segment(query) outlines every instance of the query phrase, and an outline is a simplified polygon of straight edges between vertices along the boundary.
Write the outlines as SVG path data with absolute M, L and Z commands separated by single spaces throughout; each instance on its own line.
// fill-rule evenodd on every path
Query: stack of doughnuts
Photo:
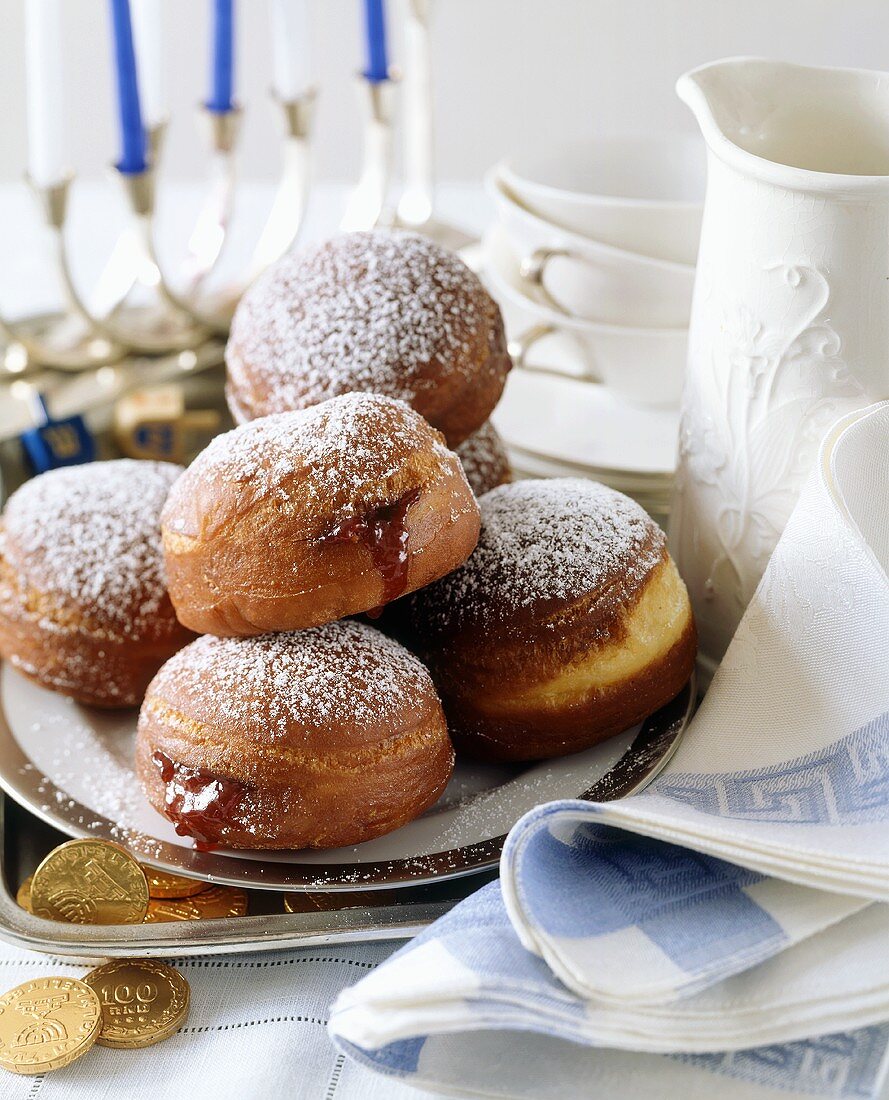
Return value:
M 510 368 L 499 310 L 475 276 L 455 257 L 417 234 L 377 232 L 349 235 L 286 257 L 252 286 L 238 308 L 227 352 L 227 398 L 238 426 L 213 440 L 187 470 L 146 462 L 101 463 L 43 475 L 9 499 L 0 533 L 0 652 L 38 682 L 89 704 L 125 706 L 140 702 L 136 769 L 149 802 L 199 848 L 346 847 L 381 835 L 419 816 L 438 799 L 450 779 L 456 750 L 492 761 L 534 760 L 579 751 L 634 724 L 673 698 L 691 675 L 696 637 L 687 595 L 659 530 L 636 503 L 602 486 L 579 480 L 510 483 L 508 459 L 489 419 Z

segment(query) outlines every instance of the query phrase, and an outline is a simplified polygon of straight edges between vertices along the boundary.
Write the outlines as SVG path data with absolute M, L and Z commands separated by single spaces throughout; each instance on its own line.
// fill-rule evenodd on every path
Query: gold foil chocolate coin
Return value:
M 178 971 L 163 963 L 148 959 L 120 959 L 103 965 L 85 975 L 84 982 L 94 990 L 101 1004 L 102 1024 L 96 1043 L 105 1046 L 130 1049 L 145 1047 L 169 1038 L 184 1024 L 188 1014 L 190 995 L 188 983 Z
M 35 871 L 31 887 L 31 907 L 36 915 L 54 920 L 82 924 L 126 924 L 142 922 L 148 907 L 148 885 L 143 870 L 135 858 L 123 849 L 108 842 L 89 839 L 80 839 L 67 842 L 49 853 Z
M 382 891 L 347 892 L 310 892 L 292 891 L 284 894 L 284 908 L 286 912 L 294 914 L 310 913 L 317 911 L 332 911 L 351 908 L 370 908 L 386 904 L 394 904 L 397 897 L 395 890 L 384 890 Z
M 206 890 L 212 885 L 208 882 L 174 874 L 147 866 L 142 863 L 142 869 L 147 879 L 150 897 L 155 899 L 166 898 L 184 898 L 193 896 Z
M 248 899 L 244 891 L 236 887 L 214 886 L 190 898 L 170 899 L 150 899 L 145 922 L 160 922 L 210 919 L 243 916 L 247 913 Z
M 32 911 L 31 900 L 31 886 L 33 879 L 33 875 L 26 878 L 20 885 L 16 894 L 17 905 L 30 912 Z
M 88 985 L 75 979 L 62 977 L 48 977 L 25 982 L 0 997 L 0 1066 L 15 1073 L 39 1075 L 68 1065 L 90 1049 L 97 1037 L 102 1023 L 102 1014 L 98 996 Z

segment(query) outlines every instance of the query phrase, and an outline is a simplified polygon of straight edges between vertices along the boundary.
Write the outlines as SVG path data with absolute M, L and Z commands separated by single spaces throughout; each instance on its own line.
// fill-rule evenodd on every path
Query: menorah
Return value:
M 226 337 L 238 298 L 256 277 L 295 244 L 300 235 L 312 183 L 313 118 L 317 89 L 311 88 L 292 98 L 271 97 L 281 120 L 282 145 L 280 174 L 269 212 L 237 282 L 214 291 L 211 286 L 230 237 L 237 182 L 237 150 L 246 112 L 240 107 L 199 107 L 199 120 L 206 139 L 208 166 L 205 195 L 175 269 L 167 271 L 158 256 L 155 196 L 159 176 L 163 177 L 165 121 L 147 127 L 145 164 L 136 170 L 117 166 L 111 170 L 127 199 L 127 220 L 92 291 L 86 295 L 74 282 L 66 228 L 71 176 L 47 185 L 28 180 L 52 240 L 53 274 L 63 294 L 63 306 L 53 312 L 11 320 L 0 311 L 0 332 L 6 340 L 2 363 L 19 376 L 39 367 L 73 372 L 106 366 L 136 356 L 173 357 Z M 434 145 L 429 34 L 429 0 L 401 0 L 399 12 L 403 24 L 405 55 L 401 69 L 361 73 L 357 78 L 363 121 L 363 151 L 359 176 L 350 196 L 341 225 L 343 231 L 381 227 L 409 227 L 457 248 L 469 239 L 435 217 Z M 397 202 L 391 204 L 397 110 L 400 106 L 404 174 Z

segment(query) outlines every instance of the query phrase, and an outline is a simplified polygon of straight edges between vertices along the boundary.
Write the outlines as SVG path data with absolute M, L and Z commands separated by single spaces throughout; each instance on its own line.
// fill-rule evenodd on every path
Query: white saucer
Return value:
M 504 396 L 491 418 L 508 446 L 535 453 L 542 460 L 555 460 L 586 468 L 591 476 L 601 471 L 625 472 L 640 475 L 644 486 L 653 478 L 671 478 L 675 470 L 679 422 L 678 410 L 634 406 L 622 401 L 601 385 L 517 369 L 510 373 Z

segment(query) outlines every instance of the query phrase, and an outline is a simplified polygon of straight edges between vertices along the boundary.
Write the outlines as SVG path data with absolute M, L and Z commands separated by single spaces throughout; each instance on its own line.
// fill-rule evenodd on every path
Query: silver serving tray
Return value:
M 495 830 L 475 841 L 443 850 L 407 849 L 405 857 L 374 860 L 366 845 L 352 862 L 319 862 L 319 856 L 300 858 L 300 853 L 258 853 L 250 857 L 201 851 L 129 828 L 123 834 L 119 823 L 86 806 L 36 766 L 17 741 L 4 710 L 0 714 L 0 786 L 11 797 L 46 822 L 71 837 L 88 836 L 123 843 L 143 862 L 169 871 L 224 884 L 272 890 L 335 891 L 344 893 L 431 885 L 496 869 L 507 832 Z M 614 762 L 598 769 L 596 780 L 587 788 L 572 786 L 553 793 L 537 787 L 530 788 L 531 804 L 557 797 L 576 797 L 600 802 L 623 797 L 646 786 L 664 766 L 676 748 L 690 716 L 696 696 L 692 680 L 675 699 L 644 721 L 631 742 Z M 458 814 L 472 813 L 472 802 L 458 809 Z M 580 757 L 554 762 L 554 768 L 562 765 Z M 26 699 L 24 713 L 33 713 Z M 64 735 L 64 726 L 53 734 Z M 343 849 L 345 855 L 359 850 Z M 40 706 L 37 696 L 32 705 Z
M 381 880 L 359 892 L 339 890 L 333 898 L 325 891 L 322 910 L 293 913 L 284 911 L 281 887 L 291 887 L 289 865 L 279 864 L 281 882 L 264 882 L 264 889 L 249 889 L 249 913 L 245 917 L 135 925 L 93 926 L 61 923 L 42 919 L 19 907 L 14 898 L 19 885 L 48 851 L 71 835 L 107 836 L 114 840 L 113 822 L 105 821 L 107 828 L 75 829 L 66 822 L 59 831 L 53 813 L 34 814 L 6 793 L 0 793 L 0 939 L 16 947 L 87 960 L 137 955 L 169 957 L 249 951 L 267 951 L 341 943 L 409 939 L 495 876 L 504 836 L 495 837 L 464 855 L 463 870 L 455 874 L 451 861 L 454 853 L 438 853 L 424 859 L 430 869 L 447 855 L 446 872 L 434 883 L 392 889 L 386 878 L 393 870 L 388 864 L 376 868 Z M 696 703 L 693 680 L 672 702 L 645 722 L 631 747 L 601 780 L 584 792 L 584 798 L 603 802 L 639 791 L 656 777 L 676 748 Z M 196 877 L 232 882 L 232 875 L 216 876 L 209 869 L 221 861 L 228 870 L 233 860 L 207 853 L 188 853 L 196 863 L 186 869 Z M 22 755 L 4 720 L 0 724 L 0 760 L 9 767 L 11 746 Z M 76 803 L 64 807 L 76 814 Z M 314 895 L 303 893 L 308 905 Z
M 15 901 L 16 888 L 36 867 L 46 853 L 67 838 L 0 793 L 0 939 L 19 948 L 92 961 L 108 957 L 150 956 L 173 957 L 253 951 L 267 951 L 332 944 L 405 939 L 413 936 L 491 878 L 492 874 L 426 887 L 378 893 L 379 902 L 367 895 L 338 895 L 339 909 L 289 914 L 284 910 L 282 894 L 250 889 L 248 915 L 243 917 L 131 925 L 95 926 L 62 923 L 40 918 L 21 908 Z

